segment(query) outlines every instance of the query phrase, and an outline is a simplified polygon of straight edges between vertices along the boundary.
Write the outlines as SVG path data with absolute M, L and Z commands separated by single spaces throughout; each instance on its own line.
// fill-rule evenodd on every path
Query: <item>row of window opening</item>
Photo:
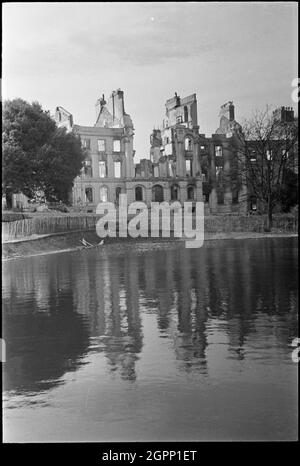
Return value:
M 98 139 L 97 142 L 97 148 L 98 152 L 106 152 L 106 141 L 103 139 Z M 193 149 L 193 140 L 189 137 L 185 139 L 185 150 L 188 151 L 192 151 Z M 114 141 L 113 139 L 113 152 L 120 152 L 121 150 L 121 142 L 119 139 L 115 139 Z M 91 140 L 86 138 L 82 140 L 82 146 L 90 151 L 91 147 Z M 215 146 L 215 156 L 218 157 L 222 157 L 223 153 L 222 148 L 222 146 Z M 169 137 L 165 137 L 165 144 L 169 144 L 171 142 L 170 141 Z M 201 151 L 205 151 L 206 150 L 205 146 L 201 145 L 200 147 Z
M 162 185 L 155 185 L 152 189 L 152 201 L 157 202 L 164 202 L 164 191 Z M 135 201 L 145 201 L 144 190 L 140 185 L 135 188 Z M 180 192 L 179 186 L 175 185 L 171 187 L 171 200 L 174 201 L 179 200 Z M 100 188 L 100 202 L 108 202 L 108 189 L 105 185 Z M 87 187 L 85 190 L 85 197 L 87 203 L 93 203 L 93 188 Z M 194 186 L 187 186 L 187 200 L 194 200 L 195 192 Z M 119 197 L 122 192 L 122 187 L 117 187 L 115 192 L 116 196 L 116 201 L 118 201 Z
M 98 139 L 97 142 L 97 148 L 98 152 L 106 152 L 106 140 L 104 139 Z M 115 139 L 114 141 L 113 139 L 113 152 L 120 152 L 121 150 L 121 142 L 119 139 Z M 82 139 L 82 147 L 83 147 L 88 150 L 92 149 L 91 148 L 91 140 L 86 138 L 84 139 Z

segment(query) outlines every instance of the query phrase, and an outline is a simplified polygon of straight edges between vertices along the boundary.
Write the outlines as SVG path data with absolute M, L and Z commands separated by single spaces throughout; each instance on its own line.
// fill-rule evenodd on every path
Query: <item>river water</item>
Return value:
M 297 438 L 297 364 L 292 361 L 292 341 L 297 335 L 297 238 L 211 241 L 199 249 L 185 249 L 183 243 L 144 243 L 107 246 L 100 250 L 94 249 L 13 260 L 3 263 L 3 331 L 6 344 L 6 361 L 4 365 L 4 442 L 196 440 L 292 440 Z

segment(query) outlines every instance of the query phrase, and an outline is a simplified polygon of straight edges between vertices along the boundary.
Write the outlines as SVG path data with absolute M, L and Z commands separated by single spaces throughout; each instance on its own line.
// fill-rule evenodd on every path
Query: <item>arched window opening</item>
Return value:
M 163 190 L 162 186 L 158 185 L 154 185 L 152 189 L 152 200 L 155 202 L 163 202 L 164 198 L 163 194 Z
M 215 146 L 215 156 L 218 157 L 222 157 L 223 153 L 223 151 L 222 146 Z
M 117 187 L 116 190 L 116 201 L 119 202 L 119 198 L 121 193 L 121 187 Z
M 177 185 L 173 185 L 172 187 L 171 185 L 171 200 L 178 200 L 179 198 L 179 187 Z
M 185 141 L 185 150 L 187 151 L 191 151 L 192 149 L 192 140 L 190 138 L 186 138 Z
M 135 200 L 138 201 L 143 201 L 143 190 L 141 186 L 137 186 L 135 189 Z

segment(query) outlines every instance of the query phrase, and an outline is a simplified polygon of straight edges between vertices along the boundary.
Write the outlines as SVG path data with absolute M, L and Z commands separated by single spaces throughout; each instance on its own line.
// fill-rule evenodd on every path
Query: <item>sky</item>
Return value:
M 297 2 L 204 3 L 200 2 L 148 3 L 83 3 L 79 2 L 53 3 L 7 3 L 3 5 L 3 24 L 2 63 L 3 71 L 2 94 L 4 100 L 20 97 L 30 102 L 39 101 L 44 109 L 53 112 L 59 104 L 72 113 L 76 124 L 93 126 L 95 122 L 95 102 L 103 93 L 107 98 L 113 90 L 120 88 L 124 91 L 125 110 L 132 118 L 135 128 L 134 147 L 136 151 L 136 160 L 149 157 L 151 130 L 161 125 L 165 112 L 165 101 L 176 93 L 182 97 L 196 93 L 198 105 L 198 121 L 200 132 L 210 136 L 218 127 L 220 106 L 232 99 L 236 109 L 236 119 L 241 123 L 256 109 L 262 108 L 267 104 L 277 107 L 283 105 L 296 106 L 291 99 L 292 81 L 297 75 Z

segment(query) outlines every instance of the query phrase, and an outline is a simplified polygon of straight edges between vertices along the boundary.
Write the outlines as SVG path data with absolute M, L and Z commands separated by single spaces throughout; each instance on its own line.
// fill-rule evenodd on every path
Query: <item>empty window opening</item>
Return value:
M 106 162 L 104 161 L 99 161 L 99 177 L 101 178 L 105 178 L 106 176 Z
M 108 188 L 105 186 L 104 186 L 100 188 L 100 201 L 103 202 L 107 202 L 108 198 Z
M 98 151 L 100 152 L 104 152 L 105 150 L 105 140 L 101 139 L 98 139 L 97 143 L 98 145 Z
M 115 162 L 114 165 L 114 170 L 115 178 L 121 178 L 121 162 Z
M 88 203 L 92 203 L 93 201 L 93 192 L 92 188 L 88 187 L 90 188 L 86 188 L 85 191 L 86 202 Z
M 113 143 L 113 151 L 116 152 L 120 152 L 121 148 L 120 140 L 114 140 Z
M 141 186 L 137 186 L 135 189 L 135 200 L 138 201 L 143 201 L 143 190 Z
M 189 186 L 187 189 L 187 196 L 188 200 L 194 200 L 194 188 L 193 186 Z

